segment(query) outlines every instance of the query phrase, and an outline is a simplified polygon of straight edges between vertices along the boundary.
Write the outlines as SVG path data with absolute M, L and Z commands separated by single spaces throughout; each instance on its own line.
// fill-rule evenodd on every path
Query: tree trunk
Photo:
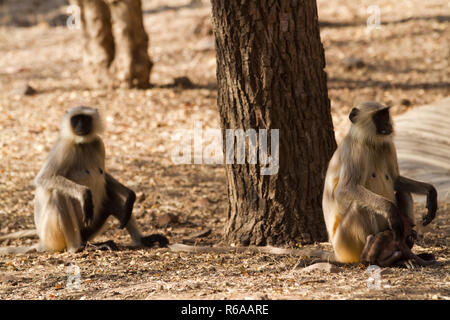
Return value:
M 106 84 L 117 86 L 148 88 L 150 72 L 153 64 L 148 55 L 148 38 L 144 26 L 140 0 L 75 0 L 76 4 L 80 7 L 83 32 L 85 40 L 85 56 L 84 61 L 89 70 L 88 76 L 94 81 L 88 81 L 96 85 L 102 86 Z
M 153 65 L 148 55 L 148 37 L 144 27 L 143 20 L 141 0 L 107 0 L 110 4 L 113 30 L 116 46 L 115 58 L 113 64 L 113 74 L 118 83 L 130 87 L 134 87 L 145 88 L 149 86 L 149 77 L 151 69 Z
M 217 54 L 218 103 L 222 129 L 237 128 L 246 129 L 279 129 L 279 171 L 273 175 L 261 175 L 261 165 L 239 164 L 226 165 L 229 205 L 225 237 L 228 242 L 245 245 L 271 245 L 307 243 L 326 240 L 327 236 L 321 206 L 322 190 L 328 162 L 336 147 L 327 90 L 324 53 L 320 38 L 316 4 L 314 0 L 293 1 L 277 0 L 246 0 L 234 1 L 212 0 L 213 20 Z
M 111 29 L 111 14 L 109 9 L 105 2 L 101 0 L 76 0 L 72 2 L 79 6 L 82 29 L 84 41 L 84 48 L 85 52 L 83 56 L 83 62 L 87 70 L 84 74 L 84 80 L 94 87 L 108 85 L 110 82 L 109 68 L 114 58 L 115 50 L 114 41 Z

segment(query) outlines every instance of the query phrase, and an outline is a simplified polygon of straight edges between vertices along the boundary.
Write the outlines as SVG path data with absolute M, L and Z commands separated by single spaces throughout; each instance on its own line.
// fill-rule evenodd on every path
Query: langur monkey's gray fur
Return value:
M 403 238 L 403 227 L 398 213 L 400 209 L 414 221 L 412 197 L 409 193 L 427 194 L 427 203 L 428 213 L 422 218 L 423 225 L 427 225 L 434 219 L 437 208 L 437 194 L 435 189 L 432 185 L 416 181 L 403 177 L 399 173 L 396 151 L 393 141 L 393 128 L 388 107 L 374 102 L 365 102 L 352 110 L 349 117 L 352 123 L 349 133 L 335 152 L 329 164 L 324 187 L 323 200 L 323 213 L 329 237 L 334 249 L 336 259 L 340 262 L 351 263 L 360 261 L 360 255 L 365 247 L 367 238 L 371 235 L 375 235 L 386 230 L 392 229 L 396 241 Z M 396 199 L 399 195 L 406 201 L 402 207 L 398 207 Z
M 81 106 L 70 109 L 64 116 L 62 123 L 59 137 L 34 181 L 36 187 L 34 220 L 39 241 L 37 245 L 30 247 L 12 247 L 0 248 L 0 253 L 11 253 L 26 252 L 34 249 L 54 252 L 66 250 L 74 252 L 83 248 L 85 244 L 100 232 L 110 214 L 120 220 L 121 228 L 125 227 L 136 245 L 150 246 L 155 242 L 159 242 L 160 246 L 164 246 L 168 244 L 167 238 L 159 234 L 143 237 L 139 231 L 135 221 L 131 214 L 136 197 L 134 192 L 113 178 L 105 169 L 105 150 L 103 142 L 99 135 L 104 130 L 98 111 L 89 107 Z

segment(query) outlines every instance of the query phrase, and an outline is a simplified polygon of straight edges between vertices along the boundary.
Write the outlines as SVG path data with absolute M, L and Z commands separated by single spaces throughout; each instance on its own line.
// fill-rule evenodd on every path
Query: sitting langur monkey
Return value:
M 0 252 L 5 253 L 27 252 L 31 249 L 51 251 L 78 251 L 101 230 L 110 214 L 119 220 L 121 228 L 125 227 L 136 245 L 152 246 L 156 241 L 161 246 L 167 246 L 168 242 L 166 237 L 156 234 L 145 237 L 141 235 L 134 219 L 131 215 L 136 196 L 134 192 L 120 183 L 105 170 L 105 150 L 103 142 L 98 134 L 102 132 L 102 124 L 98 111 L 89 107 L 82 106 L 73 108 L 66 112 L 62 122 L 60 136 L 34 181 L 36 186 L 34 219 L 37 233 L 40 243 L 32 247 L 18 248 L 11 247 L 3 248 Z
M 361 261 L 361 255 L 364 251 L 363 260 L 383 261 L 384 265 L 391 265 L 398 262 L 412 259 L 413 255 L 406 241 L 412 234 L 404 234 L 405 222 L 402 218 L 400 212 L 410 219 L 411 231 L 414 219 L 411 193 L 427 194 L 427 212 L 422 221 L 424 227 L 434 219 L 437 208 L 437 193 L 432 185 L 416 181 L 400 176 L 395 147 L 393 141 L 393 128 L 388 107 L 374 102 L 366 102 L 353 109 L 349 116 L 352 125 L 349 132 L 330 160 L 326 176 L 322 203 L 325 222 L 337 262 L 352 263 Z M 392 250 L 380 250 L 389 244 Z M 417 260 L 418 265 L 426 265 Z M 386 231 L 384 238 L 380 233 Z M 382 253 L 383 257 L 376 256 Z

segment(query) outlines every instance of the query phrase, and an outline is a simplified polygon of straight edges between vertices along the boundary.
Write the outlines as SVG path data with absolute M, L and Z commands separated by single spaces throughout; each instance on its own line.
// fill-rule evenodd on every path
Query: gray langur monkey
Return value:
M 347 263 L 359 262 L 364 250 L 364 258 L 367 259 L 367 252 L 380 252 L 366 247 L 374 244 L 373 237 L 382 232 L 391 229 L 393 242 L 405 241 L 404 224 L 399 213 L 401 211 L 414 222 L 412 193 L 427 194 L 427 205 L 428 211 L 422 220 L 424 226 L 428 224 L 434 219 L 437 208 L 437 194 L 435 188 L 430 184 L 420 182 L 400 176 L 395 146 L 393 142 L 393 127 L 388 107 L 375 102 L 366 102 L 359 105 L 351 111 L 349 117 L 352 124 L 349 132 L 330 160 L 325 180 L 322 205 L 327 230 L 337 261 Z M 399 253 L 395 250 L 391 251 L 396 257 L 382 257 L 391 264 L 401 259 L 408 259 L 406 249 Z M 371 256 L 370 260 L 377 261 L 377 257 Z M 399 247 L 406 248 L 405 244 L 401 243 Z
M 34 249 L 54 252 L 66 250 L 73 252 L 80 250 L 101 231 L 107 219 L 111 215 L 119 220 L 121 228 L 126 228 L 135 245 L 152 246 L 156 241 L 161 246 L 168 246 L 168 239 L 162 235 L 156 234 L 148 236 L 142 236 L 132 215 L 132 210 L 136 197 L 134 192 L 119 182 L 105 170 L 105 150 L 103 142 L 99 135 L 103 129 L 102 122 L 97 110 L 89 107 L 81 106 L 68 110 L 64 116 L 62 123 L 59 137 L 34 181 L 36 188 L 34 218 L 39 244 L 29 247 L 12 247 L 0 248 L 0 253 L 12 253 L 27 252 Z M 107 244 L 115 248 L 115 244 L 110 240 Z

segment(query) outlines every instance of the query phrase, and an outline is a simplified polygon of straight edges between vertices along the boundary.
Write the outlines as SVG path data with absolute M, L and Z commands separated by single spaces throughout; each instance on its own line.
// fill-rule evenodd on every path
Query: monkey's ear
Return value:
M 356 108 L 353 108 L 350 113 L 349 116 L 350 121 L 353 123 L 355 123 L 356 119 L 356 116 L 359 114 L 360 110 Z

